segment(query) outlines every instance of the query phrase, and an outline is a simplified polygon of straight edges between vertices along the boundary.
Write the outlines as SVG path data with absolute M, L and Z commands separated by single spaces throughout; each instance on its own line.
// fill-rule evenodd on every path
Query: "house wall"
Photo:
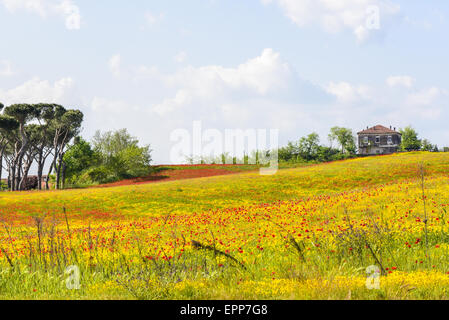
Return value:
M 359 134 L 358 138 L 359 154 L 365 155 L 388 154 L 394 153 L 398 151 L 402 140 L 400 134 Z M 392 138 L 392 144 L 388 144 L 388 138 L 390 135 Z M 363 138 L 368 137 L 368 142 L 366 145 Z M 380 137 L 380 142 L 376 144 L 376 137 Z

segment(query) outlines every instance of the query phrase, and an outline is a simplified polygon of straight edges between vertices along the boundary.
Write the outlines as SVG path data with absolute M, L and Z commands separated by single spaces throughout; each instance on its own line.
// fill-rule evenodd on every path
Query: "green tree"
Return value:
M 3 160 L 5 151 L 8 146 L 12 132 L 16 131 L 19 126 L 19 123 L 14 118 L 7 116 L 0 115 L 0 180 L 2 176 L 3 162 Z M 3 108 L 3 104 L 0 103 L 0 112 Z
M 99 165 L 100 161 L 100 155 L 93 150 L 89 142 L 86 141 L 80 137 L 76 137 L 73 144 L 68 149 L 65 153 L 63 160 L 66 166 L 66 170 L 65 177 L 69 183 L 73 184 L 77 184 L 77 179 L 82 175 L 84 171 L 92 167 Z
M 279 148 L 278 152 L 278 156 L 279 160 L 289 162 L 287 161 L 297 160 L 299 153 L 300 153 L 298 144 L 292 142 L 288 142 L 288 145 L 285 147 Z
M 400 133 L 402 134 L 402 139 L 401 150 L 406 151 L 418 151 L 421 149 L 422 145 L 421 141 L 418 139 L 418 135 L 417 131 L 410 126 L 408 126 L 403 129 L 400 129 Z
M 423 151 L 427 151 L 432 152 L 435 150 L 435 146 L 432 144 L 431 143 L 428 139 L 423 139 L 421 145 L 422 145 L 421 148 Z
M 340 127 L 332 127 L 329 136 L 329 140 L 332 142 L 337 141 L 339 145 L 341 148 L 341 153 L 343 154 L 347 153 L 351 154 L 355 154 L 356 152 L 356 148 L 355 139 L 354 137 L 351 129 Z
M 4 113 L 7 116 L 14 118 L 19 123 L 18 134 L 14 136 L 15 140 L 13 143 L 15 144 L 13 159 L 11 163 L 10 180 L 12 191 L 21 190 L 24 181 L 21 177 L 22 161 L 29 146 L 30 141 L 26 131 L 26 125 L 28 121 L 35 119 L 37 112 L 35 106 L 28 104 L 14 104 L 5 108 Z
M 320 140 L 319 135 L 316 133 L 312 133 L 305 137 L 301 138 L 299 142 L 299 153 L 301 157 L 307 161 L 313 160 L 316 159 L 319 148 L 319 144 Z
M 317 153 L 317 161 L 322 162 L 327 162 L 331 161 L 340 160 L 344 158 L 344 154 L 341 154 L 340 150 L 333 148 L 324 146 L 320 146 Z
M 136 177 L 148 174 L 151 170 L 150 166 L 151 160 L 151 150 L 149 146 L 139 147 L 139 143 L 137 139 L 129 134 L 125 128 L 117 131 L 110 131 L 102 133 L 98 130 L 93 138 L 94 150 L 100 154 L 102 163 L 107 169 L 111 171 L 117 180 L 120 179 Z
M 51 155 L 53 149 L 53 145 L 55 133 L 54 131 L 55 127 L 51 125 L 55 115 L 55 105 L 51 104 L 38 104 L 36 107 L 38 113 L 36 118 L 38 123 L 38 128 L 36 133 L 38 137 L 37 138 L 35 144 L 36 152 L 35 159 L 37 167 L 38 185 L 38 190 L 42 190 L 42 180 L 44 167 L 48 157 Z

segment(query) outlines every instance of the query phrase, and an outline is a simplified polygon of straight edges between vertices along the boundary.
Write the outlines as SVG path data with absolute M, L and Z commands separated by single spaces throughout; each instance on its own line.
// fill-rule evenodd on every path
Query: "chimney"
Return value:
M 392 126 L 390 124 L 390 130 L 392 130 Z

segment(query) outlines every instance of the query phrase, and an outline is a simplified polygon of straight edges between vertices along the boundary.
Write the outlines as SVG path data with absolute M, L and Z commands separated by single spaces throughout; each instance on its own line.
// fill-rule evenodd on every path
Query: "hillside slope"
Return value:
M 42 212 L 62 212 L 62 207 L 66 207 L 68 212 L 79 215 L 94 215 L 98 213 L 110 215 L 119 215 L 128 214 L 136 216 L 141 215 L 155 216 L 171 214 L 198 212 L 210 209 L 226 208 L 259 203 L 268 203 L 280 200 L 293 200 L 321 194 L 329 194 L 369 187 L 374 185 L 387 184 L 418 177 L 418 166 L 421 162 L 426 166 L 427 176 L 449 174 L 449 153 L 410 153 L 387 156 L 363 158 L 294 169 L 285 169 L 272 176 L 260 176 L 258 172 L 245 173 L 232 175 L 139 185 L 124 186 L 105 189 L 84 189 L 63 191 L 18 193 L 12 194 L 0 193 L 0 211 L 5 213 L 12 208 L 16 212 L 35 214 Z
M 0 282 L 0 298 L 137 299 L 344 299 L 350 297 L 354 299 L 447 299 L 449 284 L 449 153 L 410 153 L 389 156 L 357 159 L 303 168 L 282 170 L 273 176 L 260 176 L 257 172 L 133 186 L 52 192 L 6 193 L 0 195 L 0 212 L 5 232 L 0 235 L 0 265 L 6 275 Z M 63 286 L 64 268 L 70 265 L 79 266 L 83 281 L 80 291 L 69 291 Z M 367 287 L 366 269 L 371 266 L 380 273 L 369 274 L 380 281 L 379 288 Z M 420 163 L 426 168 L 424 184 L 419 174 Z

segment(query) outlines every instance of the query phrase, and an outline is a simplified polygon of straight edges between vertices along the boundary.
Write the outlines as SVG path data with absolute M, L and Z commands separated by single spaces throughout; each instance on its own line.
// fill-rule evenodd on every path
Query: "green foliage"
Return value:
M 112 182 L 116 180 L 116 177 L 111 169 L 103 165 L 99 165 L 101 166 L 90 168 L 84 171 L 80 177 L 79 182 L 79 184 L 84 185 L 94 184 L 101 183 L 107 183 Z
M 64 162 L 66 166 L 66 170 L 65 175 L 68 183 L 72 184 L 76 184 L 80 176 L 88 169 L 97 166 L 100 162 L 100 155 L 93 150 L 88 142 L 81 138 L 77 137 L 72 145 L 64 155 Z
M 306 137 L 301 138 L 299 142 L 299 154 L 304 160 L 308 161 L 316 159 L 318 152 L 320 146 L 319 145 L 320 139 L 318 134 L 317 133 L 313 133 L 311 134 L 310 134 Z
M 317 153 L 316 160 L 318 162 L 328 162 L 341 160 L 350 158 L 354 156 L 353 154 L 343 154 L 338 150 L 334 148 L 324 146 L 320 146 Z
M 7 116 L 9 116 L 17 120 L 20 124 L 24 124 L 28 121 L 36 117 L 37 115 L 37 110 L 35 106 L 34 105 L 26 104 L 14 104 L 16 105 L 12 105 L 5 108 L 4 113 Z
M 106 172 L 112 173 L 112 179 L 111 174 L 107 175 L 107 180 L 117 180 L 137 177 L 145 175 L 150 173 L 151 153 L 150 147 L 148 146 L 139 147 L 137 139 L 129 134 L 126 129 L 124 129 L 102 133 L 98 131 L 93 138 L 94 151 L 98 153 L 101 164 L 107 169 L 101 171 L 106 174 Z
M 335 161 L 351 158 L 355 155 L 356 150 L 354 139 L 352 136 L 352 132 L 348 129 L 342 128 L 333 128 L 332 135 L 335 135 L 335 139 L 340 138 L 344 146 L 343 151 L 330 147 L 319 145 L 320 139 L 318 133 L 313 133 L 301 138 L 297 143 L 289 142 L 287 146 L 279 149 L 278 154 L 279 160 L 282 162 L 297 163 L 305 163 L 310 162 L 315 163 Z
M 332 127 L 329 135 L 329 139 L 331 142 L 336 141 L 337 141 L 341 148 L 341 152 L 344 154 L 344 153 L 355 154 L 357 147 L 356 149 L 355 139 L 354 137 L 351 129 L 340 127 Z
M 431 144 L 431 143 L 428 139 L 424 139 L 422 142 L 422 147 L 420 148 L 424 151 L 434 152 L 438 152 L 438 147 L 435 145 Z
M 294 142 L 289 142 L 287 146 L 279 149 L 278 152 L 278 156 L 280 161 L 286 161 L 284 162 L 294 161 L 298 160 L 299 153 L 299 149 L 298 145 L 293 143 Z
M 19 125 L 18 121 L 12 117 L 8 116 L 0 116 L 0 130 L 4 132 L 10 132 L 17 129 Z
M 402 135 L 402 139 L 401 150 L 404 151 L 417 151 L 421 150 L 422 144 L 422 142 L 418 139 L 418 135 L 417 131 L 410 126 L 400 130 L 400 132 Z
M 118 180 L 144 176 L 150 173 L 151 151 L 149 146 L 139 147 L 137 139 L 129 134 L 125 128 L 121 130 L 106 132 L 105 133 L 97 132 L 93 139 L 93 146 L 88 142 L 79 137 L 75 138 L 75 142 L 64 155 L 64 162 L 66 166 L 66 176 L 67 182 L 73 186 L 83 186 L 95 184 L 100 184 L 113 182 Z
M 149 174 L 150 170 L 151 155 L 151 151 L 149 146 L 139 147 L 136 145 L 131 145 L 126 148 L 120 152 L 117 158 L 121 164 L 120 168 L 121 170 L 120 175 L 123 177 L 137 177 Z

